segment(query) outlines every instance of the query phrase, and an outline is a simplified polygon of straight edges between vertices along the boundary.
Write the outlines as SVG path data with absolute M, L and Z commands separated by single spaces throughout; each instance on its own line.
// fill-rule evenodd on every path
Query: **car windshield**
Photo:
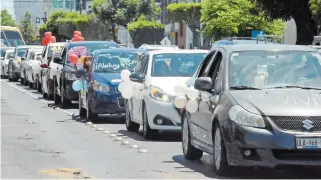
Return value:
M 19 32 L 15 31 L 3 30 L 1 34 L 1 35 L 5 35 L 3 36 L 4 38 L 4 44 L 8 46 L 14 46 L 25 45 L 24 41 L 22 39 L 21 34 L 20 36 Z
M 93 51 L 102 49 L 106 49 L 117 48 L 117 43 L 115 46 L 112 44 L 108 44 L 101 43 L 97 44 L 86 44 L 74 46 L 69 48 L 69 54 L 74 54 L 78 55 L 78 57 L 89 55 L 91 55 Z
M 200 64 L 205 57 L 207 53 L 164 53 L 162 54 L 157 54 L 153 56 L 152 71 L 151 76 L 158 77 L 191 77 L 197 69 Z
M 55 46 L 49 46 L 47 57 L 51 57 L 53 52 L 56 53 L 56 52 L 59 53 L 63 50 L 64 46 L 65 45 L 57 45 Z
M 234 52 L 230 55 L 229 66 L 229 84 L 230 88 L 239 87 L 243 87 L 244 89 L 257 88 L 261 89 L 272 88 L 321 88 L 321 56 L 318 52 L 298 51 L 245 51 L 241 52 Z
M 132 72 L 137 63 L 138 57 L 138 52 L 111 52 L 107 54 L 98 54 L 94 56 L 93 65 L 93 72 L 104 72 L 119 73 L 124 69 L 128 69 Z
M 24 56 L 27 51 L 27 48 L 19 48 L 18 51 L 17 56 L 22 57 Z

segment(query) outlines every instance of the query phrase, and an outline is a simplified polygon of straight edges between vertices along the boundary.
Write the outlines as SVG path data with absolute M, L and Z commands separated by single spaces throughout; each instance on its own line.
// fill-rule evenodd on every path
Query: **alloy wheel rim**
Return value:
M 221 156 L 222 147 L 221 146 L 221 135 L 219 129 L 220 128 L 217 128 L 215 134 L 214 149 L 214 161 L 216 169 L 220 169 Z
M 182 135 L 183 149 L 185 155 L 188 149 L 188 132 L 189 134 L 188 130 L 189 132 L 188 127 L 188 123 L 184 117 L 183 128 L 183 133 L 182 131 L 183 137 Z

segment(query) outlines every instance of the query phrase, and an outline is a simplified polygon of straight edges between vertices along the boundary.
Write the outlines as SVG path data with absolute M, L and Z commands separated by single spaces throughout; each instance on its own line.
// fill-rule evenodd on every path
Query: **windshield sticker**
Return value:
M 75 54 L 79 56 L 85 55 L 87 51 L 87 48 L 84 46 L 78 46 L 74 47 L 69 50 L 69 54 Z
M 109 62 L 110 63 L 98 63 L 94 65 L 94 70 L 101 69 L 111 68 L 114 69 L 119 69 L 120 68 L 120 64 L 113 64 Z

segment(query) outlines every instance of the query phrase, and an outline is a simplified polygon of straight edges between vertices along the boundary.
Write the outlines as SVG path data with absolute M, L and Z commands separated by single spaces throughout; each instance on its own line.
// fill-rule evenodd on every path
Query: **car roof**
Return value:
M 17 48 L 35 48 L 40 47 L 38 48 L 42 48 L 45 46 L 37 45 L 23 45 L 21 46 L 17 46 Z
M 78 46 L 76 45 L 80 46 L 82 45 L 97 44 L 103 44 L 110 45 L 114 45 L 118 46 L 118 44 L 112 41 L 79 41 L 75 42 L 66 42 L 66 46 L 70 47 L 73 46 Z
M 236 51 L 311 51 L 315 52 L 317 51 L 313 48 L 308 46 L 298 45 L 294 45 L 276 44 L 241 44 L 237 45 L 226 45 L 219 47 L 213 49 L 213 50 L 217 49 L 222 48 L 228 52 L 229 53 Z
M 67 43 L 65 42 L 58 42 L 54 43 L 50 43 L 49 46 L 63 46 Z
M 209 51 L 207 50 L 191 49 L 183 49 L 177 50 L 170 49 L 166 50 L 160 50 L 150 51 L 148 52 L 152 55 L 159 54 L 169 53 L 180 54 L 184 54 L 189 53 L 187 54 L 200 53 L 209 53 Z
M 103 49 L 94 51 L 95 54 L 100 54 L 112 52 L 147 52 L 147 51 L 143 49 L 129 48 L 115 48 L 111 49 Z

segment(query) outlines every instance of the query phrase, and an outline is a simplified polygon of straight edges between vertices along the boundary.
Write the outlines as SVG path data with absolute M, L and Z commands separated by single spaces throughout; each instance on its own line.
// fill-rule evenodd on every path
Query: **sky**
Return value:
M 13 1 L 14 0 L 1 0 L 1 11 L 3 9 L 7 9 L 9 13 L 14 17 L 12 18 L 16 18 L 14 16 Z

